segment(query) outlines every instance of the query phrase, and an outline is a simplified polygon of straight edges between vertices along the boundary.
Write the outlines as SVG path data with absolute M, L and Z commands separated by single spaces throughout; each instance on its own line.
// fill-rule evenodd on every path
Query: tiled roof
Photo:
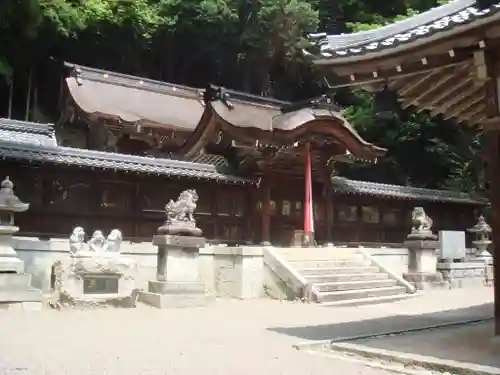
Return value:
M 477 205 L 487 204 L 487 200 L 479 197 L 474 197 L 468 194 L 459 192 L 451 191 L 420 188 L 361 181 L 352 180 L 345 178 L 336 176 L 332 178 L 332 183 L 334 191 L 342 194 L 365 195 L 384 197 L 391 199 L 419 200 L 423 201 L 456 203 L 467 204 L 479 204 Z
M 195 163 L 178 160 L 138 156 L 58 146 L 53 130 L 51 125 L 0 119 L 0 157 L 4 158 L 85 167 L 97 168 L 182 177 L 201 179 L 213 179 L 233 183 L 252 183 L 251 180 L 226 173 L 220 168 L 212 164 Z
M 315 40 L 320 49 L 320 55 L 314 57 L 323 58 L 338 58 L 361 55 L 386 49 L 391 48 L 415 41 L 451 29 L 456 26 L 470 24 L 483 18 L 494 15 L 500 11 L 500 2 L 488 9 L 479 9 L 474 7 L 476 0 L 455 0 L 448 3 L 411 17 L 377 29 L 358 32 L 350 34 L 333 35 L 319 34 L 312 34 L 310 39 Z

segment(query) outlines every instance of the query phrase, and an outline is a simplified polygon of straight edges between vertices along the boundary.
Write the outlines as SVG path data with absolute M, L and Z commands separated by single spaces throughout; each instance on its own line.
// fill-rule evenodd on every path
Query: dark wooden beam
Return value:
M 472 79 L 470 76 L 461 80 L 457 80 L 457 83 L 447 91 L 438 96 L 434 98 L 434 108 L 431 112 L 431 116 L 435 116 L 440 113 L 447 113 L 449 109 L 454 109 L 458 104 L 468 100 L 471 96 L 476 94 L 481 88 L 471 85 Z
M 416 106 L 420 108 L 428 107 L 429 104 L 431 104 L 436 93 L 440 93 L 447 92 L 447 88 L 450 82 L 456 81 L 456 77 L 463 73 L 468 67 L 467 63 L 464 65 L 460 65 L 443 74 L 439 77 L 432 78 L 431 76 L 432 81 L 426 81 L 427 83 L 423 89 L 422 88 L 415 94 L 409 97 L 405 97 L 404 103 L 402 107 L 405 109 L 411 106 Z
M 471 95 L 462 98 L 457 104 L 453 105 L 447 110 L 444 119 L 445 121 L 454 117 L 458 117 L 462 114 L 467 112 L 471 108 L 484 101 L 484 95 Z M 479 88 L 473 86 L 474 89 L 477 89 L 473 93 L 481 90 L 481 87 Z

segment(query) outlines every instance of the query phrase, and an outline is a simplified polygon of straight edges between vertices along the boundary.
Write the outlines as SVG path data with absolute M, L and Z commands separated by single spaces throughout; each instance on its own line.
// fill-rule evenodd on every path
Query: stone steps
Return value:
M 393 286 L 389 287 L 352 290 L 347 290 L 331 292 L 324 293 L 320 293 L 320 302 L 325 302 L 344 301 L 348 300 L 369 298 L 402 295 L 406 294 L 406 289 L 401 286 Z
M 386 273 L 356 273 L 354 274 L 326 274 L 318 275 L 306 276 L 306 280 L 313 283 L 343 282 L 356 281 L 382 280 L 389 279 Z
M 398 282 L 374 265 L 354 248 L 289 248 L 280 250 L 281 254 L 288 264 L 309 283 L 313 286 L 317 302 L 329 304 L 344 304 L 354 300 L 358 303 L 365 301 L 394 300 L 407 297 L 406 288 L 402 286 L 398 286 Z
M 338 291 L 359 290 L 373 289 L 380 288 L 392 287 L 397 285 L 397 281 L 390 279 L 380 280 L 358 281 L 329 282 L 323 283 L 314 283 L 314 285 L 320 293 L 326 293 Z
M 318 268 L 323 269 L 328 268 L 343 267 L 347 267 L 370 266 L 370 262 L 366 260 L 362 259 L 361 260 L 355 259 L 337 259 L 333 260 L 318 260 L 314 261 L 310 260 L 302 261 L 290 261 L 289 263 L 293 266 L 297 268 L 307 269 L 314 268 Z
M 352 251 L 346 251 L 345 249 L 327 248 L 283 248 L 279 250 L 281 255 L 285 257 L 289 262 L 296 261 L 329 261 L 338 259 L 339 260 L 346 260 L 350 259 L 359 260 L 363 260 L 362 256 Z
M 297 269 L 298 272 L 306 277 L 311 276 L 319 276 L 327 274 L 343 275 L 347 274 L 374 273 L 380 272 L 379 271 L 378 267 L 372 266 L 353 266 L 349 267 L 337 267 L 324 269 L 320 268 L 313 268 Z

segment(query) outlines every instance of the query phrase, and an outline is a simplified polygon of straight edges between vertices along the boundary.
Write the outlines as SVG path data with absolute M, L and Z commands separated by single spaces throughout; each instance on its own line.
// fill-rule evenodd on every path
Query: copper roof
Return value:
M 110 115 L 125 123 L 140 124 L 192 132 L 197 125 L 204 111 L 203 104 L 200 99 L 199 90 L 193 88 L 97 69 L 70 64 L 66 64 L 73 68 L 72 75 L 66 78 L 67 87 L 74 102 L 86 114 Z
M 316 45 L 317 50 L 304 51 L 306 54 L 318 59 L 327 61 L 331 59 L 340 60 L 393 49 L 397 47 L 410 44 L 456 28 L 472 26 L 486 20 L 492 19 L 500 12 L 500 3 L 486 9 L 479 9 L 475 7 L 476 0 L 455 0 L 403 20 L 372 30 L 362 31 L 349 34 L 332 35 L 322 34 L 311 34 L 311 40 Z M 495 20 L 500 19 L 496 16 Z
M 12 159 L 73 166 L 96 168 L 180 177 L 217 180 L 229 183 L 251 183 L 254 181 L 231 174 L 226 170 L 227 166 L 217 166 L 213 164 L 188 162 L 187 161 L 130 155 L 58 146 L 52 125 L 25 122 L 5 119 L 0 119 L 0 157 L 7 159 Z
M 206 132 L 218 131 L 220 126 L 211 126 L 207 129 L 207 122 L 212 121 L 212 113 L 207 114 L 207 107 L 215 112 L 220 119 L 240 132 L 248 130 L 252 136 L 279 139 L 278 133 L 289 133 L 287 137 L 302 135 L 310 130 L 334 139 L 339 143 L 343 143 L 352 154 L 362 158 L 373 159 L 384 155 L 387 150 L 375 146 L 361 138 L 337 109 L 304 108 L 288 113 L 282 113 L 282 108 L 290 103 L 270 98 L 257 96 L 231 90 L 224 90 L 233 106 L 229 108 L 222 102 L 217 100 L 211 101 L 209 107 L 202 101 L 204 90 L 162 82 L 71 64 L 66 64 L 72 68 L 71 76 L 66 79 L 69 92 L 73 101 L 79 109 L 88 114 L 94 114 L 114 119 L 125 123 L 146 125 L 183 131 L 191 133 L 191 138 L 201 136 L 208 139 Z M 323 123 L 311 130 L 308 125 L 319 120 Z M 182 152 L 188 148 L 192 140 L 183 146 Z M 197 148 L 204 146 L 196 139 Z

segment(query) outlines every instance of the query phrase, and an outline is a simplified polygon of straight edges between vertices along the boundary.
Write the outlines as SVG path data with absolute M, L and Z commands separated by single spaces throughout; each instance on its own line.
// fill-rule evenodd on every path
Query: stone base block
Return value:
M 472 261 L 468 262 L 462 262 L 458 263 L 448 262 L 440 262 L 438 265 L 438 270 L 442 275 L 444 280 L 448 282 L 451 288 L 464 288 L 485 286 L 489 285 L 489 282 L 487 273 L 488 265 L 481 261 Z
M 16 303 L 33 302 L 42 303 L 42 295 L 41 291 L 30 286 L 30 275 L 26 274 L 6 273 L 0 273 L 0 304 L 5 303 Z
M 39 311 L 43 309 L 43 303 L 41 302 L 19 302 L 17 303 L 0 303 L 0 311 L 15 311 L 24 312 Z
M 418 290 L 441 289 L 449 289 L 449 283 L 443 280 L 441 273 L 404 273 L 404 279 L 411 283 L 413 283 Z
M 209 297 L 205 294 L 205 285 L 201 282 L 176 282 L 150 281 L 149 283 L 148 292 L 141 292 L 139 296 L 139 301 L 160 309 L 172 307 L 182 307 L 205 306 L 208 304 Z
M 205 294 L 205 287 L 204 283 L 200 282 L 173 282 L 153 281 L 149 281 L 148 286 L 148 292 L 153 293 L 167 295 L 172 294 L 174 295 L 185 294 L 189 295 L 194 294 Z
M 7 272 L 22 274 L 24 271 L 24 262 L 18 258 L 14 257 L 0 257 L 0 273 Z
M 135 308 L 137 302 L 139 291 L 135 290 L 128 296 L 122 296 L 118 295 L 112 296 L 107 295 L 93 296 L 90 298 L 82 298 L 76 299 L 64 293 L 59 295 L 56 302 L 51 305 L 59 305 L 59 307 L 65 307 L 81 309 L 113 308 Z
M 191 307 L 197 307 L 206 306 L 208 303 L 210 298 L 204 294 L 162 294 L 147 292 L 141 292 L 139 296 L 139 301 L 151 306 L 161 309 L 168 308 Z

